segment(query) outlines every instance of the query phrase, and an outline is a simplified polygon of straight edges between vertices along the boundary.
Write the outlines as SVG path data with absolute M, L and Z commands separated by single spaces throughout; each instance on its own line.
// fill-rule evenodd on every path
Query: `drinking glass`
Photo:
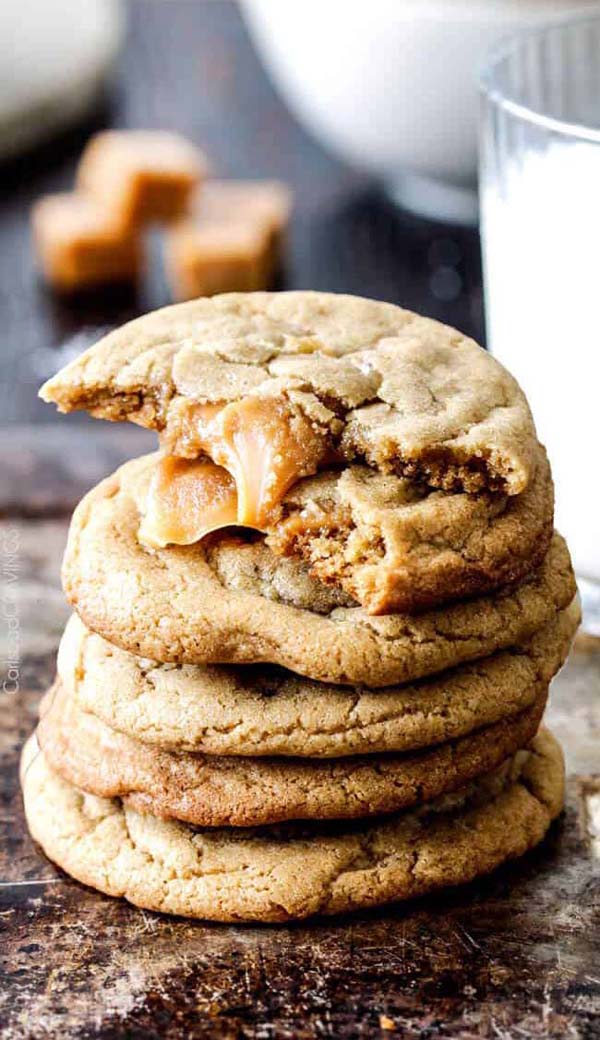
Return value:
M 480 79 L 482 102 L 480 162 L 480 197 L 488 344 L 493 354 L 516 376 L 530 400 L 539 435 L 550 455 L 556 487 L 556 524 L 570 544 L 584 609 L 584 630 L 600 637 L 600 16 L 557 22 L 522 34 L 503 43 L 489 57 Z

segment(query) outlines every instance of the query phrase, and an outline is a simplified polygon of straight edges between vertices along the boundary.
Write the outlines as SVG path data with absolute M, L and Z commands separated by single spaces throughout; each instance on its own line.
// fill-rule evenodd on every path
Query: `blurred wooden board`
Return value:
M 91 421 L 82 423 L 80 415 L 61 417 L 61 423 L 13 424 L 1 430 L 2 452 L 0 459 L 0 516 L 46 517 L 70 513 L 84 493 L 128 459 L 156 450 L 157 436 L 132 424 L 114 424 Z

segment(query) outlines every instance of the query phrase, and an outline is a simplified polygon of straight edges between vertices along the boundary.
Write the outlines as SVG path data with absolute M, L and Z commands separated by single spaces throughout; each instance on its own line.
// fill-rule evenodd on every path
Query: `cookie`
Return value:
M 458 740 L 412 755 L 359 756 L 321 761 L 317 759 L 239 758 L 171 752 L 140 742 L 115 731 L 93 715 L 81 710 L 60 682 L 45 697 L 37 737 L 50 768 L 62 778 L 89 793 L 108 798 L 118 797 L 136 811 L 207 827 L 230 826 L 257 826 L 292 820 L 352 818 L 391 813 L 430 800 L 465 785 L 474 778 L 493 769 L 535 737 L 545 707 L 547 690 L 526 711 Z
M 277 668 L 253 666 L 243 668 L 159 665 L 122 651 L 86 629 L 76 615 L 69 620 L 58 654 L 58 674 L 81 710 L 94 714 L 111 727 L 140 741 L 178 752 L 187 751 L 219 756 L 301 756 L 328 758 L 361 754 L 410 751 L 461 738 L 476 729 L 488 727 L 529 709 L 544 693 L 553 675 L 563 663 L 579 619 L 579 605 L 575 603 L 523 644 L 474 663 L 462 665 L 438 677 L 410 685 L 375 690 L 364 687 L 349 688 L 314 682 Z
M 348 296 L 308 292 L 232 294 L 200 299 L 151 313 L 110 334 L 47 382 L 41 390 L 42 399 L 55 402 L 63 412 L 84 408 L 100 418 L 132 421 L 162 432 L 169 453 L 193 458 L 205 450 L 207 436 L 214 450 L 216 432 L 205 428 L 206 406 L 222 406 L 251 399 L 251 408 L 229 410 L 227 418 L 251 424 L 244 429 L 251 438 L 257 425 L 270 425 L 279 409 L 290 445 L 284 464 L 298 447 L 298 477 L 315 472 L 332 453 L 346 462 L 360 461 L 382 472 L 409 477 L 446 490 L 521 492 L 529 485 L 535 468 L 536 432 L 526 400 L 516 381 L 486 352 L 458 331 L 390 304 Z M 206 452 L 221 464 L 212 450 Z
M 576 591 L 567 549 L 557 535 L 542 566 L 513 591 L 411 616 L 399 614 L 372 618 L 358 607 L 336 607 L 320 615 L 311 606 L 310 585 L 306 574 L 290 559 L 268 587 L 260 572 L 267 550 L 262 542 L 239 547 L 239 539 L 216 538 L 228 562 L 221 569 L 205 543 L 148 551 L 138 541 L 139 513 L 128 486 L 139 464 L 136 460 L 123 467 L 85 496 L 73 515 L 63 568 L 63 584 L 67 597 L 88 627 L 122 648 L 157 661 L 183 663 L 274 663 L 315 679 L 345 684 L 367 683 L 373 687 L 408 681 L 486 655 L 524 639 L 569 604 Z M 296 606 L 296 575 L 300 571 L 300 606 Z M 276 560 L 267 566 L 271 578 L 279 566 Z M 324 599 L 320 592 L 314 597 L 318 610 Z
M 529 488 L 520 496 L 510 497 L 485 492 L 475 495 L 436 491 L 397 476 L 380 474 L 364 466 L 352 465 L 298 481 L 283 499 L 277 518 L 266 526 L 266 543 L 276 554 L 304 559 L 315 579 L 346 591 L 348 602 L 355 601 L 372 614 L 416 611 L 516 583 L 542 562 L 552 537 L 554 498 L 550 468 L 544 451 L 540 446 L 535 476 Z M 211 466 L 207 473 L 204 462 L 195 466 L 191 485 L 197 491 L 196 475 L 201 470 L 207 495 L 189 497 L 188 474 L 159 455 L 148 455 L 127 470 L 129 487 L 141 513 L 139 539 L 151 548 L 165 548 L 169 543 L 190 544 L 214 525 L 236 524 L 236 511 L 228 512 L 223 486 Z
M 358 823 L 291 824 L 259 829 L 201 829 L 139 813 L 116 799 L 104 799 L 85 794 L 52 772 L 33 739 L 27 743 L 22 760 L 22 784 L 29 831 L 48 857 L 78 880 L 111 895 L 123 897 L 146 909 L 219 921 L 282 921 L 371 907 L 470 881 L 521 855 L 541 841 L 552 820 L 561 812 L 564 799 L 564 768 L 560 747 L 551 735 L 542 730 L 528 750 L 519 753 L 505 766 L 467 789 L 416 810 Z

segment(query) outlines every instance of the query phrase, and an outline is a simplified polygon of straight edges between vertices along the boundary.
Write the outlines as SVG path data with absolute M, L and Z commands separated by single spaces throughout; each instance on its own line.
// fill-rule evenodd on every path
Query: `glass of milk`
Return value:
M 516 376 L 528 396 L 541 440 L 549 451 L 556 487 L 556 525 L 570 545 L 584 607 L 584 630 L 600 637 L 600 17 L 556 23 L 510 39 L 491 55 L 481 77 L 482 107 L 480 163 L 480 189 L 488 342 L 492 353 Z

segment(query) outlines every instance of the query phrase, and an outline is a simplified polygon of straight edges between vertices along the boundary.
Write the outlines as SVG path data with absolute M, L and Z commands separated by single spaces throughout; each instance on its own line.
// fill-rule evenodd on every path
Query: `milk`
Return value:
M 545 146 L 512 157 L 505 155 L 501 177 L 484 178 L 482 186 L 482 221 L 489 347 L 494 355 L 514 374 L 529 398 L 540 438 L 546 445 L 551 460 L 556 488 L 556 526 L 567 539 L 578 575 L 600 583 L 600 143 L 548 136 Z

